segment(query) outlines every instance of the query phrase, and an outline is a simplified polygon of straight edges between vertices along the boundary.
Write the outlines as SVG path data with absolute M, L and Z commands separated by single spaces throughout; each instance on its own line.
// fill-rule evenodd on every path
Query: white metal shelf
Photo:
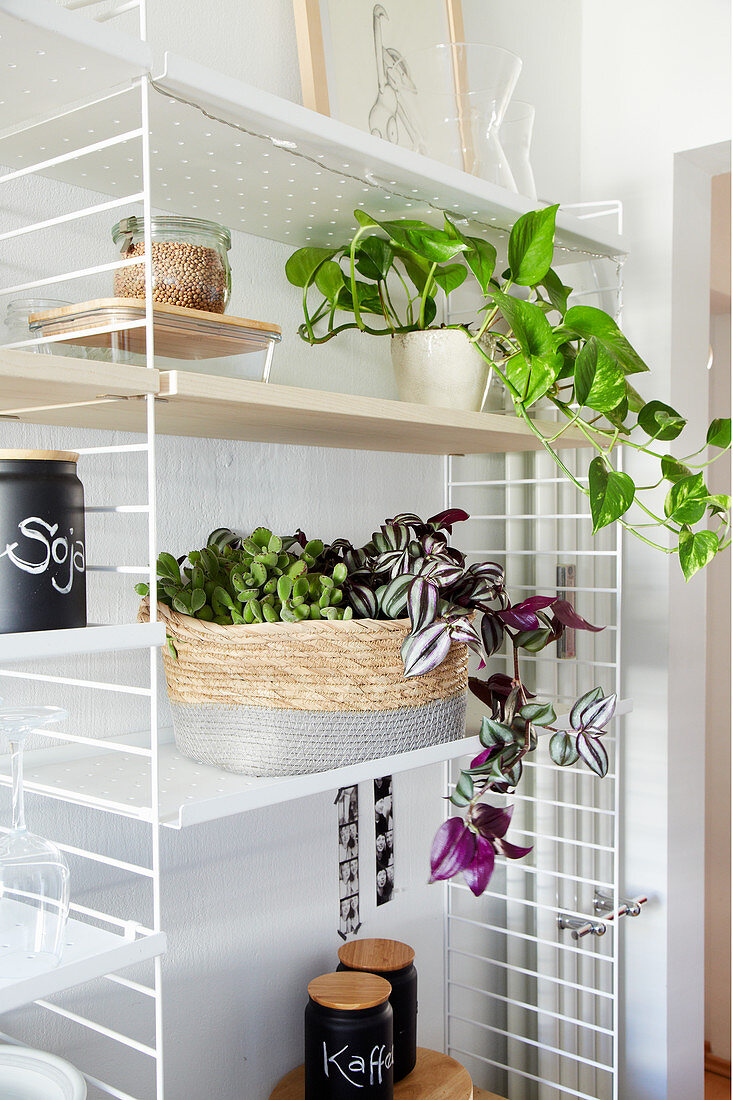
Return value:
M 476 754 L 480 747 L 476 734 L 454 741 L 312 774 L 277 777 L 257 777 L 240 775 L 191 760 L 177 751 L 171 728 L 162 728 L 159 748 L 160 824 L 175 830 L 337 789 L 387 774 L 394 774 Z M 150 789 L 150 761 L 146 757 L 124 750 L 124 744 L 150 746 L 150 735 L 146 733 L 110 741 L 110 750 L 100 752 L 98 743 L 90 750 L 82 744 L 30 751 L 26 757 L 25 782 L 28 791 L 130 817 L 151 820 L 151 810 L 147 795 Z M 0 759 L 0 785 L 9 784 L 9 769 L 7 757 Z M 621 700 L 617 708 L 618 717 L 631 712 L 631 701 Z M 569 728 L 568 716 L 561 716 L 556 723 L 560 728 Z M 476 710 L 476 728 L 480 717 Z
M 66 926 L 62 957 L 58 966 L 23 978 L 0 978 L 0 1013 L 4 1013 L 91 980 L 153 958 L 164 953 L 166 949 L 166 938 L 164 933 L 150 933 L 131 921 L 117 931 L 110 931 L 82 920 L 70 918 Z M 4 900 L 2 913 L 6 913 L 9 903 Z
M 2 43 L 3 75 L 0 104 L 3 127 L 9 130 L 37 116 L 52 114 L 69 104 L 115 86 L 125 84 L 151 69 L 153 55 L 148 45 L 132 36 L 68 10 L 49 0 L 0 0 L 0 39 Z
M 239 775 L 193 761 L 179 754 L 172 740 L 172 729 L 162 729 L 159 751 L 160 798 L 160 824 L 178 829 L 340 788 L 386 774 L 406 771 L 462 756 L 476 749 L 477 741 L 474 737 L 308 775 L 263 778 Z M 26 753 L 25 785 L 27 791 L 150 821 L 150 761 L 138 754 L 121 752 L 119 742 L 115 751 L 84 753 L 83 746 L 41 749 Z M 0 784 L 7 785 L 10 781 L 5 757 L 0 764 Z M 144 744 L 149 744 L 149 734 L 138 738 Z
M 131 623 L 129 624 L 88 626 L 84 628 L 66 629 L 4 634 L 0 634 L 0 665 L 10 662 L 52 658 L 75 654 L 87 654 L 148 648 L 152 646 L 158 647 L 165 643 L 165 627 L 159 623 Z
M 360 206 L 378 217 L 440 219 L 443 208 L 469 219 L 479 234 L 508 229 L 518 216 L 537 205 L 523 196 L 334 120 L 168 52 L 163 74 L 155 79 L 150 99 L 152 205 L 179 214 L 217 219 L 232 229 L 294 245 L 342 243 L 355 228 L 353 211 Z M 64 155 L 70 147 L 89 148 L 91 143 L 118 141 L 84 154 L 83 164 L 67 161 L 42 168 L 42 174 L 118 198 L 140 193 L 142 172 L 128 140 L 116 141 L 140 126 L 135 95 L 121 95 L 72 110 L 62 119 L 44 120 L 2 141 L 2 158 L 16 170 L 38 163 L 40 148 L 45 162 Z M 624 240 L 615 231 L 616 217 L 585 219 L 560 211 L 557 221 L 558 262 L 577 259 L 576 252 L 613 257 L 626 253 Z

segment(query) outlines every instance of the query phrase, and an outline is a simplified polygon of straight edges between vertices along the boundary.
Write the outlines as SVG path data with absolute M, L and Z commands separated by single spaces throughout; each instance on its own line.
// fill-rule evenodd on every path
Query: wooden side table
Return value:
M 424 1048 L 418 1048 L 417 1065 L 411 1074 L 395 1085 L 394 1100 L 474 1100 L 475 1095 L 469 1074 L 458 1062 L 443 1054 Z M 300 1066 L 283 1078 L 271 1093 L 270 1100 L 304 1100 L 304 1067 Z

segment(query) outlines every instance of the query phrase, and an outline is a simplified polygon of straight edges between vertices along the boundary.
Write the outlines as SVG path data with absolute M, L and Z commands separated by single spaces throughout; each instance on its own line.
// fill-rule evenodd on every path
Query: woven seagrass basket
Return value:
M 464 737 L 468 667 L 466 645 L 454 643 L 442 665 L 426 675 L 405 679 L 400 649 L 409 628 L 409 620 L 310 621 L 225 627 L 180 614 L 162 604 L 157 611 L 177 652 L 177 659 L 164 649 L 164 663 L 177 747 L 184 755 L 234 772 L 262 776 L 289 775 L 315 772 L 455 740 Z M 148 619 L 147 603 L 142 605 L 139 618 Z

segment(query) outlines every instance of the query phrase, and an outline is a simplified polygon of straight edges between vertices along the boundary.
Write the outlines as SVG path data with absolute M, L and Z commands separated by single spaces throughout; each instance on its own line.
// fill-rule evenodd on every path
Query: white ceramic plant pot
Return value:
M 470 411 L 481 411 L 491 379 L 492 368 L 463 330 L 446 328 L 396 334 L 391 337 L 392 360 L 400 399 L 409 402 Z M 482 342 L 489 352 L 491 344 Z

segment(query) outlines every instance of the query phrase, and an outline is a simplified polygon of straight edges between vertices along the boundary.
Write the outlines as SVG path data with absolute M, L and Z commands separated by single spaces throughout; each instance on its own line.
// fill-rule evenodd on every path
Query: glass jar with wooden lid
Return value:
M 396 1082 L 407 1076 L 415 1067 L 417 1056 L 417 974 L 414 964 L 415 951 L 408 945 L 395 940 L 363 938 L 353 940 L 342 945 L 338 952 L 340 962 L 338 971 L 368 972 L 382 977 L 390 983 L 392 990 L 390 998 L 394 1019 L 394 1078 Z
M 371 973 L 338 972 L 321 975 L 308 985 L 309 1000 L 305 1013 L 305 1100 L 393 1100 L 393 1014 L 389 1001 L 391 986 L 387 980 Z

